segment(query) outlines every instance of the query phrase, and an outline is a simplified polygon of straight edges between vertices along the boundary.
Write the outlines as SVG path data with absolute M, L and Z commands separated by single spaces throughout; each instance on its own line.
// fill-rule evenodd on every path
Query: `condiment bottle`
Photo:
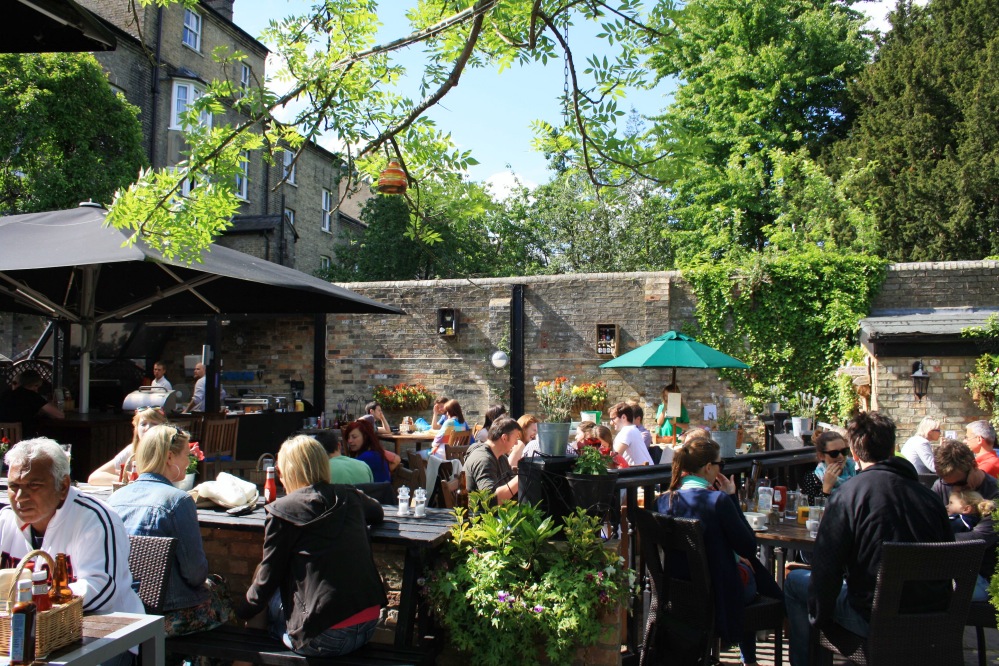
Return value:
M 34 662 L 35 656 L 36 617 L 37 613 L 35 605 L 32 601 L 32 582 L 27 580 L 19 580 L 17 587 L 17 602 L 11 610 L 10 665 L 26 666 Z
M 49 594 L 48 575 L 46 571 L 37 571 L 32 574 L 32 600 L 35 605 L 38 612 L 43 612 L 51 609 L 52 603 Z
M 401 486 L 398 491 L 398 504 L 397 515 L 402 516 L 409 515 L 410 497 L 410 490 L 408 486 Z
M 56 557 L 55 571 L 52 578 L 52 586 L 49 592 L 49 596 L 53 604 L 62 604 L 67 603 L 72 600 L 73 593 L 69 586 L 69 576 L 67 562 L 67 556 L 63 553 L 58 553 Z
M 267 467 L 266 472 L 266 477 L 264 487 L 264 495 L 265 503 L 268 504 L 274 501 L 277 497 L 277 492 L 275 471 L 275 467 Z
M 135 482 L 138 478 L 137 463 L 134 461 L 132 461 L 129 477 L 129 482 Z
M 414 516 L 418 518 L 426 517 L 426 491 L 422 488 L 417 488 L 414 492 L 414 500 L 415 504 L 414 509 Z

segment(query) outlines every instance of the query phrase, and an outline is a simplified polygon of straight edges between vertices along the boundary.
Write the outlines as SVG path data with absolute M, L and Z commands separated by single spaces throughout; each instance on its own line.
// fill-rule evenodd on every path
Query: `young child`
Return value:
M 980 520 L 982 516 L 993 513 L 997 507 L 994 502 L 983 498 L 981 494 L 967 489 L 952 491 L 947 507 L 951 528 L 955 534 L 971 531 Z

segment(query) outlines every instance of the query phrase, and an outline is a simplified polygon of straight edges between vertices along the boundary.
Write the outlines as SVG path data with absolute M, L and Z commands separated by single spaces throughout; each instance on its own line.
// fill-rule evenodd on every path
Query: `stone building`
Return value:
M 268 49 L 232 22 L 234 0 L 202 0 L 195 10 L 175 3 L 165 7 L 133 5 L 126 0 L 82 0 L 81 4 L 105 20 L 118 37 L 117 51 L 95 54 L 107 72 L 112 85 L 139 109 L 149 163 L 156 168 L 170 167 L 181 161 L 184 148 L 179 114 L 203 94 L 209 81 L 227 79 L 240 88 L 255 87 L 264 81 Z M 344 226 L 359 226 L 359 209 L 368 195 L 364 191 L 346 198 L 340 157 L 309 141 L 295 158 L 294 151 L 278 151 L 270 165 L 259 152 L 249 153 L 244 176 L 236 178 L 237 193 L 243 203 L 231 226 L 218 243 L 311 274 L 335 261 L 336 245 L 342 241 Z M 219 47 L 246 54 L 246 59 L 222 65 L 212 55 Z M 230 108 L 223 114 L 203 118 L 203 122 L 234 124 L 244 119 Z

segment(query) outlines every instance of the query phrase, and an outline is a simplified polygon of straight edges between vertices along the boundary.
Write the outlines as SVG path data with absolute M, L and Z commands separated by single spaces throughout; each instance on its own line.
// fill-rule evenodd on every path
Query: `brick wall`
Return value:
M 962 307 L 999 307 L 999 261 L 956 261 L 951 262 L 922 262 L 895 264 L 889 267 L 883 287 L 873 303 L 872 311 L 919 308 Z

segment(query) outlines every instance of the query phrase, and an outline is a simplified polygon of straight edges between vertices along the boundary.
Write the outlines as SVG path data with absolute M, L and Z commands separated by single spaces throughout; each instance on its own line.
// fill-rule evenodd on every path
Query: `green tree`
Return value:
M 735 2 L 692 0 L 681 9 L 661 12 L 656 28 L 672 37 L 651 43 L 649 61 L 660 77 L 676 77 L 681 85 L 651 134 L 683 165 L 675 174 L 666 174 L 676 228 L 669 231 L 679 257 L 685 261 L 698 254 L 718 257 L 738 247 L 759 250 L 769 244 L 767 229 L 777 221 L 787 198 L 778 191 L 783 182 L 774 171 L 791 156 L 800 163 L 797 172 L 815 184 L 822 172 L 806 162 L 817 159 L 829 145 L 844 135 L 855 112 L 845 86 L 866 64 L 873 44 L 861 30 L 865 19 L 850 8 L 848 0 L 742 0 Z M 841 216 L 829 225 L 841 227 L 850 223 Z M 845 240 L 854 235 L 841 229 L 836 232 Z
M 995 168 L 999 155 L 999 20 L 999 5 L 988 0 L 932 0 L 925 7 L 913 6 L 909 0 L 901 0 L 891 18 L 892 27 L 871 66 L 863 73 L 852 92 L 862 109 L 850 138 L 835 149 L 838 157 L 872 164 L 867 178 L 859 181 L 859 195 L 874 202 L 882 256 L 898 261 L 976 259 L 999 252 L 999 172 Z
M 33 212 L 73 207 L 83 200 L 91 199 L 102 204 L 109 204 L 116 189 L 134 181 L 145 163 L 141 127 L 137 119 L 138 109 L 112 90 L 104 73 L 92 54 L 58 54 L 0 55 L 0 167 L 0 211 L 7 214 Z

